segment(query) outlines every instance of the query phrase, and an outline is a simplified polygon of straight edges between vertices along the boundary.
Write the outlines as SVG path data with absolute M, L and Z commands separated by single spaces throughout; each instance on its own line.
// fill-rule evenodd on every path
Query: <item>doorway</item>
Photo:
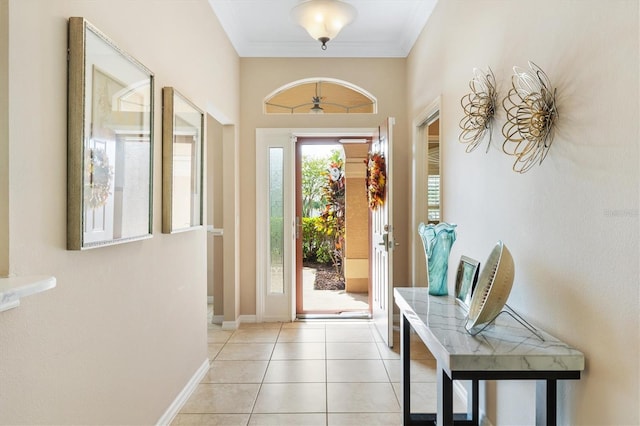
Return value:
M 285 321 L 295 320 L 298 315 L 307 317 L 348 318 L 359 314 L 344 309 L 320 310 L 312 312 L 298 311 L 304 289 L 297 289 L 302 283 L 302 252 L 299 246 L 302 234 L 302 212 L 296 200 L 300 198 L 297 182 L 301 178 L 296 169 L 297 158 L 300 154 L 297 147 L 299 142 L 327 144 L 341 144 L 345 150 L 346 201 L 347 221 L 349 221 L 349 186 L 352 182 L 360 191 L 365 187 L 366 167 L 360 177 L 350 174 L 352 164 L 365 166 L 364 159 L 357 159 L 350 154 L 351 146 L 358 146 L 367 153 L 367 149 L 378 129 L 366 128 L 302 128 L 298 129 L 282 128 L 257 128 L 256 134 L 256 322 Z M 351 259 L 349 226 L 348 222 L 346 232 L 345 286 L 349 287 L 355 262 Z M 356 219 L 369 225 L 369 210 Z M 367 271 L 368 303 L 372 307 L 370 284 Z M 371 309 L 359 315 L 369 319 Z
M 366 192 L 364 182 L 366 171 L 365 162 L 370 144 L 370 138 L 329 137 L 298 137 L 296 141 L 296 282 L 296 317 L 301 318 L 370 318 L 369 251 L 369 224 Z

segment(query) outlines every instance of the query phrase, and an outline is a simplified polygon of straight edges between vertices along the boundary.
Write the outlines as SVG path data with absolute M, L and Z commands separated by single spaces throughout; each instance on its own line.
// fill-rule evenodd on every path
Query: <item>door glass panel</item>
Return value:
M 283 173 L 284 175 L 284 152 L 283 148 L 276 147 L 274 148 L 269 148 L 269 204 L 270 248 L 269 256 L 270 268 L 269 284 L 268 289 L 270 293 L 284 293 L 284 190 Z

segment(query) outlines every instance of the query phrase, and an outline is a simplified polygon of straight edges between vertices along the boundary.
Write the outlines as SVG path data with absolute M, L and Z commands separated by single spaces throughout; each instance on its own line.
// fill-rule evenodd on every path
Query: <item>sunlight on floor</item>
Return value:
M 349 293 L 344 290 L 315 290 L 313 285 L 315 280 L 315 268 L 303 267 L 303 305 L 305 311 L 334 311 L 338 312 L 347 311 L 369 311 L 368 298 L 368 293 Z

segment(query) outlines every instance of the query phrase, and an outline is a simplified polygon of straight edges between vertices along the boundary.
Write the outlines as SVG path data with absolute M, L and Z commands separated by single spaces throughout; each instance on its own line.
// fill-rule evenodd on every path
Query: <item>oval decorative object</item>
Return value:
M 480 274 L 477 285 L 472 296 L 465 328 L 472 333 L 478 332 L 487 324 L 494 320 L 504 306 L 509 296 L 513 283 L 515 271 L 512 255 L 502 241 L 498 241 L 489 256 Z
M 471 92 L 464 96 L 461 100 L 461 104 L 465 114 L 459 125 L 462 131 L 459 137 L 459 142 L 467 144 L 465 152 L 469 153 L 476 149 L 488 133 L 489 139 L 486 151 L 488 153 L 491 142 L 492 130 L 497 102 L 497 96 L 495 78 L 493 72 L 489 67 L 486 72 L 473 68 L 474 78 L 470 80 L 469 85 Z
M 515 67 L 512 79 L 512 87 L 502 102 L 508 119 L 501 130 L 505 139 L 502 150 L 507 154 L 515 156 L 516 160 L 513 166 L 514 172 L 525 173 L 535 164 L 541 164 L 547 154 L 553 140 L 555 123 L 558 117 L 556 102 L 556 90 L 552 86 L 548 77 L 535 63 L 529 62 L 530 71 Z

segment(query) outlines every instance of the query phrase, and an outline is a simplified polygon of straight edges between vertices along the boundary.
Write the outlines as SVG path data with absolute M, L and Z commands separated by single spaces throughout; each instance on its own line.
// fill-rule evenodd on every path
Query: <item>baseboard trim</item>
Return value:
M 262 318 L 262 322 L 266 323 L 271 322 L 290 322 L 290 319 L 286 316 L 278 316 L 268 317 L 266 316 Z M 254 321 L 242 321 L 245 322 L 256 322 L 255 318 Z
M 222 315 L 213 315 L 212 318 L 211 323 L 214 324 L 223 324 L 224 320 L 224 316 Z
M 241 323 L 256 323 L 256 315 L 241 315 L 234 321 L 222 321 L 222 330 L 237 330 Z
M 493 426 L 493 425 L 489 419 L 487 418 L 485 413 L 481 412 L 480 415 L 480 425 L 483 426 Z
M 208 357 L 198 369 L 172 403 L 167 409 L 161 418 L 158 420 L 157 425 L 162 426 L 171 424 L 171 423 L 197 387 L 208 371 L 210 367 L 210 365 Z
M 240 315 L 238 318 L 238 323 L 256 323 L 256 315 Z
M 237 329 L 239 325 L 239 321 L 223 321 L 222 324 L 222 329 L 225 330 L 235 330 Z

